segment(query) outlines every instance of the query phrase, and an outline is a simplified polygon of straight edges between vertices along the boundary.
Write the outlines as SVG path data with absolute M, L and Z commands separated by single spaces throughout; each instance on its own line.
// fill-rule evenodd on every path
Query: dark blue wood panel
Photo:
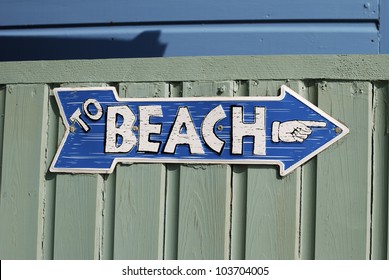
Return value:
M 0 30 L 0 61 L 18 60 L 115 58 L 148 57 L 197 56 L 226 55 L 256 55 L 279 54 L 379 54 L 379 37 L 377 27 L 374 23 L 365 23 L 338 23 L 254 24 L 228 24 L 190 25 L 153 25 L 130 27 L 105 27 L 63 28 L 16 30 Z
M 295 0 L 291 1 L 279 0 L 219 0 L 215 1 L 209 0 L 166 0 L 162 1 L 152 0 L 114 0 L 110 1 L 104 0 L 32 0 L 0 0 L 0 26 L 48 25 L 57 24 L 100 24 L 123 23 L 163 22 L 212 21 L 251 20 L 326 20 L 365 20 L 378 19 L 378 0 Z

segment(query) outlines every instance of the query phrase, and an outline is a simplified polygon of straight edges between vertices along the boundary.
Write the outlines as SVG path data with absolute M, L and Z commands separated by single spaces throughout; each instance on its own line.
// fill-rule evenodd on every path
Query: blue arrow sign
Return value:
M 111 173 L 117 163 L 152 162 L 175 163 L 275 164 L 280 166 L 280 172 L 282 176 L 287 174 L 344 136 L 349 132 L 348 128 L 303 98 L 286 86 L 281 86 L 281 96 L 273 97 L 220 97 L 198 98 L 119 98 L 114 87 L 93 88 L 56 88 L 54 92 L 66 130 L 62 141 L 50 169 L 53 172 L 88 173 Z

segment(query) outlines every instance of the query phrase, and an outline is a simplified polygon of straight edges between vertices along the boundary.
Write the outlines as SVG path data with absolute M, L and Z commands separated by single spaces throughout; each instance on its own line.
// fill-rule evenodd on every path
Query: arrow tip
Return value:
M 306 112 L 310 111 L 310 115 L 315 114 L 317 119 L 321 122 L 312 122 L 314 121 L 305 122 L 309 126 L 318 130 L 315 141 L 319 141 L 317 146 L 302 157 L 298 158 L 284 160 L 280 160 L 279 167 L 280 165 L 280 175 L 283 176 L 287 175 L 300 166 L 345 136 L 350 132 L 349 128 L 307 100 L 285 85 L 281 85 L 281 100 L 287 99 L 290 103 L 291 98 L 299 102 L 294 102 L 296 107 L 307 108 L 303 110 Z M 318 125 L 319 123 L 324 125 Z

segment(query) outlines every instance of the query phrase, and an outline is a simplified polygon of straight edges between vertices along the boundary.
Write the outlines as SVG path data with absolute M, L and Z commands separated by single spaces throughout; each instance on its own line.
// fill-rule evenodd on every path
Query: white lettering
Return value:
M 225 111 L 223 109 L 221 105 L 219 105 L 210 111 L 205 117 L 202 124 L 201 131 L 202 136 L 206 144 L 213 150 L 218 153 L 222 153 L 221 152 L 224 146 L 225 142 L 219 139 L 214 132 L 215 126 L 217 122 L 226 117 Z
M 164 153 L 174 153 L 177 145 L 185 144 L 189 145 L 190 150 L 191 154 L 205 154 L 199 137 L 197 133 L 193 122 L 190 115 L 189 111 L 187 107 L 179 107 L 176 118 L 169 135 L 164 149 Z M 184 128 L 186 129 L 186 133 L 181 133 Z
M 136 118 L 132 111 L 126 106 L 115 106 L 113 107 L 108 107 L 107 112 L 106 135 L 105 151 L 108 153 L 127 153 L 134 147 L 137 142 L 136 136 L 134 134 L 132 130 Z M 122 116 L 123 120 L 122 124 L 117 125 L 117 117 L 118 115 Z M 122 136 L 122 143 L 118 145 L 118 136 Z
M 87 116 L 89 118 L 92 120 L 97 121 L 101 118 L 103 114 L 103 110 L 100 104 L 97 100 L 93 99 L 89 99 L 84 102 L 83 107 L 84 112 Z M 97 110 L 95 114 L 91 114 L 91 113 L 88 108 L 92 104 L 93 104 Z
M 156 105 L 154 106 L 139 106 L 139 142 L 138 151 L 143 152 L 152 152 L 156 153 L 159 151 L 160 143 L 158 142 L 151 142 L 149 138 L 151 134 L 161 134 L 161 124 L 150 124 L 150 117 L 153 116 L 162 117 L 162 109 L 160 105 Z
M 77 122 L 80 126 L 85 132 L 88 132 L 90 128 L 89 127 L 81 118 L 81 111 L 79 108 L 71 115 L 70 120 L 72 123 Z
M 243 136 L 254 136 L 254 143 L 253 155 L 266 155 L 265 146 L 265 140 L 266 142 L 265 133 L 265 107 L 255 107 L 255 118 L 254 123 L 243 123 L 243 107 L 232 107 L 232 154 L 243 154 Z

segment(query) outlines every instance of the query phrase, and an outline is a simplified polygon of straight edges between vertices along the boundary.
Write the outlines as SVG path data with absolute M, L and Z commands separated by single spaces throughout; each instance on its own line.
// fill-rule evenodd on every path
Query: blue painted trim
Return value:
M 263 20 L 267 21 L 288 20 L 378 20 L 378 0 L 295 0 L 291 1 L 283 0 L 202 0 L 166 0 L 162 1 L 154 0 L 131 1 L 127 0 L 114 0 L 110 1 L 104 0 L 38 0 L 34 1 L 28 0 L 8 1 L 0 0 L 0 27 L 13 26 L 46 25 L 91 24 L 133 23 L 150 23 L 220 21 Z
M 37 60 L 115 58 L 193 56 L 234 55 L 302 54 L 378 54 L 379 50 L 378 30 L 375 23 L 316 23 L 312 24 L 304 23 L 300 24 L 264 24 L 194 25 L 115 27 L 65 28 L 43 29 L 13 30 L 0 30 L 0 61 Z
M 380 3 L 380 53 L 383 54 L 389 54 L 389 1 L 387 0 L 381 0 Z

